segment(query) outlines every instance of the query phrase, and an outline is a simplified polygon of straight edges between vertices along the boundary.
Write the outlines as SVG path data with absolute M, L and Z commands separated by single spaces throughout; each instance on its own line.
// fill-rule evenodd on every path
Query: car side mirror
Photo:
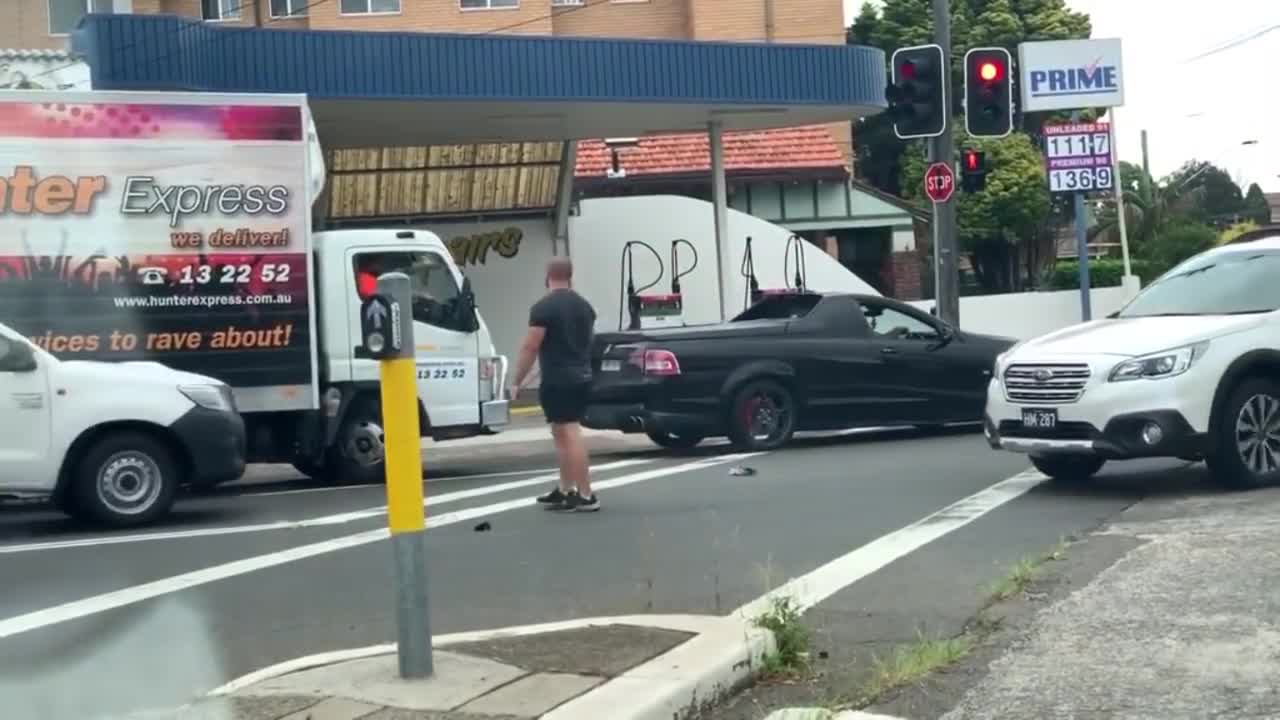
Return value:
M 26 343 L 10 340 L 6 338 L 0 338 L 0 371 L 20 373 L 34 372 L 38 367 L 33 350 Z

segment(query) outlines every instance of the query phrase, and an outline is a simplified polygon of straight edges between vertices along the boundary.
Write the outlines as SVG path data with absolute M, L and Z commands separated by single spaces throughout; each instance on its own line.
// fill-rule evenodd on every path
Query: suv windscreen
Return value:
M 1124 318 L 1159 316 L 1241 314 L 1272 312 L 1280 306 L 1280 250 L 1242 250 L 1213 254 L 1189 260 L 1178 266 L 1144 290 L 1118 313 L 1117 317 Z

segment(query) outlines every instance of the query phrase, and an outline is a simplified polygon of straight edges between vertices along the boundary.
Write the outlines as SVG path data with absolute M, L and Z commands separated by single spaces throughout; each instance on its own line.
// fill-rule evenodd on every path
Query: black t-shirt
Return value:
M 591 381 L 591 347 L 596 313 L 588 301 L 572 289 L 558 289 L 550 292 L 531 307 L 529 326 L 543 327 L 546 331 L 539 353 L 539 363 L 541 370 L 541 384 L 546 385 L 586 383 Z

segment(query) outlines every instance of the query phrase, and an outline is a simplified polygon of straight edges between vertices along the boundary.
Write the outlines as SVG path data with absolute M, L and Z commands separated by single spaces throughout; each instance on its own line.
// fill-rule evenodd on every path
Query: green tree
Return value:
M 1241 214 L 1248 220 L 1260 225 L 1271 224 L 1271 210 L 1265 195 L 1258 184 L 1252 182 L 1249 186 L 1244 198 Z
M 955 198 L 961 249 L 969 256 L 980 284 L 986 289 L 995 291 L 1019 288 L 1025 261 L 1027 265 L 1038 265 L 1053 258 L 1029 258 L 1030 244 L 1022 241 L 1037 236 L 1050 212 L 1051 201 L 1045 176 L 1042 156 L 1027 134 L 1015 133 L 1003 139 L 974 139 L 957 127 L 954 134 L 956 144 L 985 152 L 989 169 L 984 189 L 975 193 L 957 192 Z M 922 148 L 916 147 L 907 153 L 902 168 L 904 195 L 911 200 L 924 203 L 922 180 L 926 162 Z
M 1149 248 L 1144 259 L 1148 260 L 1153 266 L 1154 277 L 1158 277 L 1186 259 L 1211 248 L 1217 243 L 1218 234 L 1211 226 L 1191 221 L 1177 221 L 1166 226 L 1160 233 L 1160 242 Z
M 1166 186 L 1175 189 L 1180 195 L 1194 191 L 1198 193 L 1193 207 L 1188 208 L 1187 216 L 1197 221 L 1221 227 L 1234 223 L 1242 211 L 1244 203 L 1242 191 L 1226 171 L 1209 162 L 1190 160 L 1167 178 Z

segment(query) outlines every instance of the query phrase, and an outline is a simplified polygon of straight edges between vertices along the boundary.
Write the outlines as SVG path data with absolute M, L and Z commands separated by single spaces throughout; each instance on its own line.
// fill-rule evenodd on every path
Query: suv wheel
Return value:
M 1031 462 L 1037 470 L 1055 481 L 1066 483 L 1080 483 L 1089 480 L 1106 464 L 1104 459 L 1088 455 L 1055 455 L 1053 456 L 1031 456 Z
M 1252 489 L 1280 483 L 1280 384 L 1261 378 L 1249 378 L 1240 383 L 1232 392 L 1223 406 L 1216 424 L 1215 450 L 1206 459 L 1213 478 L 1225 486 L 1238 489 Z

